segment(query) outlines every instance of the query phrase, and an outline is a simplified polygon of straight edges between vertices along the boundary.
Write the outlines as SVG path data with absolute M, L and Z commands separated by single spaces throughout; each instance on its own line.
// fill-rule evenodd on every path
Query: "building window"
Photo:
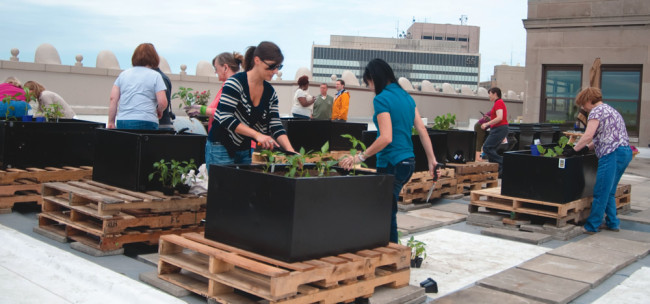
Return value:
M 548 66 L 544 65 L 543 70 L 542 97 L 540 115 L 540 121 L 547 122 L 573 122 L 577 114 L 577 106 L 574 105 L 575 97 L 581 88 L 582 70 L 582 66 L 578 65 L 574 66 Z
M 468 38 L 458 38 L 458 41 L 465 42 L 469 41 L 468 40 Z
M 601 68 L 601 88 L 603 96 L 603 101 L 616 109 L 622 116 L 626 124 L 628 135 L 633 136 L 638 136 L 639 122 L 639 109 L 641 93 L 641 80 L 642 66 L 609 66 L 603 65 Z
M 433 36 L 422 36 L 422 39 L 427 40 L 433 40 Z
M 456 37 L 447 37 L 446 40 L 449 41 L 456 41 Z
M 441 36 L 436 36 L 435 35 L 434 40 L 443 40 L 443 37 Z

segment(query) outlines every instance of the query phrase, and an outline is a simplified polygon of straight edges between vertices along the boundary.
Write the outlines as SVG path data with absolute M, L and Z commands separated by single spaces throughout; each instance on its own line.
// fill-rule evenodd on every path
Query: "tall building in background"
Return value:
M 388 62 L 394 70 L 397 77 L 404 77 L 410 80 L 414 86 L 418 86 L 422 81 L 427 80 L 439 88 L 444 83 L 449 83 L 459 90 L 463 84 L 474 90 L 478 89 L 480 60 L 479 48 L 480 28 L 476 26 L 424 23 L 414 22 L 400 38 L 383 38 L 330 35 L 330 45 L 312 45 L 312 73 L 315 82 L 329 82 L 333 74 L 339 76 L 346 70 L 353 72 L 357 78 L 361 79 L 363 70 L 369 61 L 375 58 L 381 58 Z

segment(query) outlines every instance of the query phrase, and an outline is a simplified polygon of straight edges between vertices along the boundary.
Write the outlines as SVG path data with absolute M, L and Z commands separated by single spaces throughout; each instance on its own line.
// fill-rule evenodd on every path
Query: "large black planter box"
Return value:
M 212 165 L 210 169 L 205 234 L 207 238 L 266 256 L 289 262 L 300 261 L 387 245 L 389 241 L 393 175 L 372 174 L 351 176 L 292 178 L 260 172 L 261 165 L 220 166 Z M 277 165 L 276 171 L 283 166 Z
M 432 130 L 435 132 L 447 134 L 446 154 L 446 158 L 437 158 L 438 162 L 452 162 L 454 154 L 458 151 L 462 151 L 467 162 L 471 162 L 475 161 L 476 143 L 476 131 L 458 130 Z
M 557 203 L 565 203 L 585 197 L 592 196 L 595 182 L 598 163 L 597 157 L 593 154 L 582 156 L 576 156 L 565 158 L 554 158 L 530 155 L 530 151 L 514 151 L 504 153 L 501 193 L 503 195 Z
M 289 119 L 283 119 L 282 122 L 292 145 L 296 150 L 303 148 L 307 151 L 311 150 L 318 151 L 326 141 L 329 141 L 330 151 L 343 150 L 350 150 L 351 144 L 347 138 L 340 137 L 343 134 L 349 134 L 360 140 L 363 131 L 367 130 L 367 124 L 363 123 L 337 122 L 326 120 L 311 120 Z
M 429 130 L 428 133 L 434 150 L 434 154 L 438 162 L 442 162 L 446 157 L 447 134 L 443 133 L 435 132 Z M 424 148 L 418 135 L 412 135 L 412 140 L 416 164 L 415 165 L 415 171 L 428 171 L 428 162 Z M 362 140 L 368 148 L 377 138 L 377 131 L 364 131 L 363 133 Z M 365 163 L 370 168 L 376 168 L 376 156 L 373 156 L 366 159 Z
M 100 123 L 70 119 L 60 119 L 59 122 L 44 122 L 0 121 L 0 162 L 2 169 L 10 168 L 78 166 L 92 166 L 95 148 L 94 135 L 95 129 L 104 127 L 104 124 Z
M 153 170 L 153 163 L 164 159 L 168 161 L 172 159 L 179 161 L 188 161 L 193 158 L 198 167 L 205 162 L 205 150 L 206 136 L 194 134 L 176 134 L 172 131 L 146 130 L 132 130 L 98 129 L 96 133 L 97 142 L 93 172 L 93 180 L 122 188 L 138 191 L 161 190 L 160 182 L 156 178 L 152 181 L 148 181 L 148 176 Z

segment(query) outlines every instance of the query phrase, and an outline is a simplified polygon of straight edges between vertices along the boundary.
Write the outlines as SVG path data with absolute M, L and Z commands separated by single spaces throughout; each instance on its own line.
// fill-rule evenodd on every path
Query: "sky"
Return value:
M 154 44 L 159 54 L 166 59 L 173 74 L 179 73 L 181 65 L 186 64 L 188 74 L 194 75 L 198 61 L 209 61 L 220 52 L 233 51 L 245 52 L 246 48 L 265 40 L 272 41 L 279 45 L 285 57 L 282 79 L 294 79 L 296 71 L 302 67 L 311 68 L 311 45 L 329 45 L 330 35 L 341 35 L 394 38 L 412 24 L 413 18 L 417 22 L 460 24 L 461 15 L 467 15 L 467 24 L 480 27 L 481 81 L 489 80 L 494 66 L 500 64 L 525 65 L 526 34 L 522 21 L 527 15 L 527 0 L 464 0 L 336 1 L 306 0 L 302 1 L 202 0 L 169 1 L 149 0 L 114 0 L 108 1 L 86 0 L 0 0 L 0 10 L 3 14 L 5 28 L 0 35 L 0 60 L 10 60 L 12 47 L 20 50 L 18 57 L 22 61 L 33 62 L 36 48 L 43 43 L 52 44 L 58 51 L 63 65 L 74 65 L 76 55 L 83 55 L 83 66 L 94 67 L 99 51 L 110 50 L 115 54 L 122 69 L 129 68 L 133 51 L 140 43 L 149 42 Z

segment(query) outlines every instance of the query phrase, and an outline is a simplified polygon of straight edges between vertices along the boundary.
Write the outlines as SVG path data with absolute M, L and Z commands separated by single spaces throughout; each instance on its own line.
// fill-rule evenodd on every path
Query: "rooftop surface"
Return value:
M 437 199 L 430 208 L 400 212 L 398 221 L 400 229 L 406 232 L 427 243 L 427 256 L 422 267 L 411 271 L 411 286 L 429 278 L 437 280 L 439 293 L 427 293 L 427 303 L 439 299 L 444 303 L 488 302 L 533 303 L 520 297 L 524 295 L 548 302 L 563 303 L 569 298 L 571 303 L 643 303 L 650 298 L 650 259 L 647 255 L 650 247 L 650 150 L 643 147 L 627 169 L 621 183 L 632 184 L 632 212 L 621 217 L 621 232 L 604 231 L 592 236 L 579 235 L 566 241 L 553 240 L 532 244 L 528 241 L 516 241 L 485 235 L 488 228 L 466 224 L 468 197 Z M 125 246 L 125 254 L 97 257 L 72 249 L 70 243 L 62 243 L 32 232 L 38 225 L 38 208 L 17 205 L 11 213 L 0 215 L 0 282 L 0 303 L 206 303 L 205 298 L 193 294 L 177 297 L 170 295 L 140 281 L 138 275 L 156 271 L 156 265 L 137 257 L 156 252 L 157 246 Z M 528 279 L 532 284 L 521 283 Z

